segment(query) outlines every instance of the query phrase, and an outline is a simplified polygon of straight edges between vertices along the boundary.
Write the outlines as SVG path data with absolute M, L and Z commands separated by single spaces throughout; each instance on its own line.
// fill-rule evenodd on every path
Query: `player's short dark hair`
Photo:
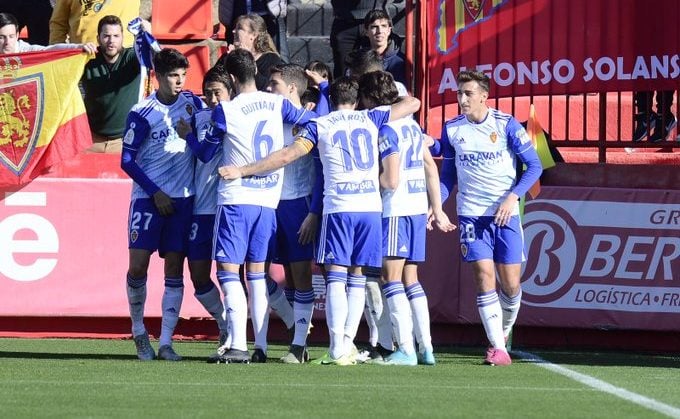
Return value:
M 343 76 L 333 82 L 330 87 L 330 100 L 332 105 L 336 108 L 340 105 L 352 105 L 357 103 L 359 86 L 357 80 L 349 77 Z
M 350 53 L 347 63 L 347 67 L 349 68 L 351 76 L 358 79 L 364 74 L 374 71 L 379 71 L 384 69 L 382 59 L 378 53 L 371 49 L 365 49 L 363 50 L 356 50 Z
M 370 11 L 365 15 L 363 23 L 364 29 L 368 29 L 371 24 L 376 21 L 384 19 L 388 21 L 389 26 L 391 27 L 393 26 L 392 19 L 386 11 L 382 9 L 375 9 Z
M 308 80 L 305 74 L 304 68 L 297 64 L 289 64 L 285 64 L 273 66 L 270 69 L 270 74 L 281 73 L 281 78 L 288 84 L 295 84 L 299 95 L 301 95 L 307 90 Z
M 376 106 L 394 104 L 398 98 L 399 94 L 393 77 L 390 73 L 383 71 L 375 71 L 364 74 L 359 80 L 359 89 L 362 96 L 371 100 Z
M 308 103 L 312 103 L 317 104 L 320 98 L 320 91 L 316 87 L 310 86 L 305 91 L 300 97 L 300 101 L 303 107 L 307 105 Z
M 233 51 L 225 55 L 223 55 L 218 59 L 218 63 L 222 65 L 226 71 L 234 77 L 239 83 L 244 84 L 255 80 L 257 69 L 253 55 L 247 50 L 240 48 L 238 48 Z
M 205 73 L 202 86 L 204 88 L 209 83 L 215 82 L 223 84 L 227 90 L 232 99 L 235 95 L 235 88 L 231 78 L 224 68 L 220 65 L 216 64 Z
M 120 26 L 122 31 L 123 26 L 122 22 L 118 16 L 112 15 L 106 15 L 99 20 L 97 29 L 97 33 L 98 37 L 102 32 L 102 28 L 106 25 L 115 25 Z
M 164 48 L 154 56 L 153 59 L 154 68 L 157 74 L 164 75 L 177 68 L 185 69 L 189 68 L 189 63 L 187 58 L 182 53 L 175 49 L 171 48 Z
M 328 65 L 322 61 L 316 60 L 311 60 L 305 67 L 306 70 L 314 71 L 320 75 L 324 78 L 330 83 L 332 83 L 333 76 L 331 71 Z
M 19 31 L 19 25 L 18 21 L 15 16 L 9 13 L 2 12 L 4 13 L 0 13 L 0 28 L 4 27 L 8 25 L 14 25 L 17 32 Z
M 472 81 L 476 81 L 482 90 L 488 93 L 490 88 L 490 79 L 485 73 L 477 71 L 471 70 L 464 70 L 459 72 L 457 76 L 456 81 L 459 86 L 464 83 Z

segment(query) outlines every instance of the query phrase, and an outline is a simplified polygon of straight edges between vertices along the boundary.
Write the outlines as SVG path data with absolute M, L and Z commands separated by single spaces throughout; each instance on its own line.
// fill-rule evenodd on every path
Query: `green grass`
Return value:
M 269 349 L 270 360 L 267 364 L 231 365 L 205 363 L 205 359 L 215 348 L 215 342 L 180 342 L 175 344 L 177 352 L 186 357 L 184 362 L 138 362 L 132 341 L 110 340 L 31 339 L 0 339 L 0 412 L 4 418 L 27 417 L 204 417 L 312 418 L 399 417 L 441 418 L 498 417 L 538 418 L 553 417 L 594 418 L 630 418 L 665 417 L 656 411 L 595 389 L 521 359 L 506 368 L 481 366 L 482 348 L 437 348 L 437 366 L 405 367 L 362 365 L 348 367 L 281 364 L 275 361 L 284 354 L 285 347 L 276 345 Z M 680 410 L 680 361 L 670 357 L 607 353 L 531 352 L 547 360 L 673 407 Z M 313 357 L 322 355 L 326 348 L 311 348 Z

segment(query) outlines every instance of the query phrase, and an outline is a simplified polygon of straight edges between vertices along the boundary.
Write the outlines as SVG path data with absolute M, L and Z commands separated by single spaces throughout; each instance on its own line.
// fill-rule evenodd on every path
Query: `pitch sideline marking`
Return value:
M 545 360 L 536 355 L 527 352 L 519 351 L 512 351 L 512 353 L 517 355 L 522 359 L 533 362 L 538 366 L 559 374 L 590 387 L 596 390 L 608 393 L 627 401 L 634 403 L 643 407 L 666 415 L 673 418 L 680 418 L 680 409 L 647 397 L 613 385 L 588 375 L 580 373 Z

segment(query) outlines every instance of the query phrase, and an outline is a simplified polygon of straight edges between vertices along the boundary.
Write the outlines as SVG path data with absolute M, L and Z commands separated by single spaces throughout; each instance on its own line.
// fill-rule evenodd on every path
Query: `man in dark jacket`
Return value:
M 337 78 L 346 75 L 346 60 L 350 53 L 359 47 L 361 38 L 363 37 L 362 28 L 364 18 L 368 12 L 376 9 L 387 10 L 388 5 L 389 6 L 402 0 L 331 0 L 334 18 L 332 24 L 330 38 L 334 64 L 334 77 Z
M 377 9 L 369 12 L 364 19 L 364 29 L 367 37 L 370 43 L 370 49 L 374 50 L 382 59 L 384 70 L 392 74 L 395 80 L 407 86 L 408 86 L 405 77 L 405 57 L 400 51 L 397 42 L 398 38 L 392 34 L 392 29 L 393 25 L 390 16 L 383 10 Z

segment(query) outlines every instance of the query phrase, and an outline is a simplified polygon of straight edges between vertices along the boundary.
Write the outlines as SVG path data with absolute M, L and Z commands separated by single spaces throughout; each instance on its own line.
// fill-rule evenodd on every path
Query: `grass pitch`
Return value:
M 269 348 L 269 363 L 245 365 L 206 364 L 205 359 L 216 347 L 215 342 L 177 342 L 174 348 L 186 359 L 178 363 L 161 361 L 137 362 L 132 340 L 20 339 L 0 339 L 0 411 L 3 418 L 34 417 L 168 417 L 329 418 L 388 417 L 452 418 L 488 417 L 511 418 L 629 418 L 680 417 L 680 360 L 674 357 L 608 353 L 530 352 L 549 363 L 593 380 L 593 386 L 540 366 L 536 362 L 516 358 L 510 367 L 488 367 L 481 364 L 484 348 L 436 348 L 437 365 L 410 367 L 367 365 L 348 366 L 286 365 L 277 362 L 287 348 L 278 344 Z M 321 356 L 326 348 L 311 347 L 311 357 Z M 606 391 L 606 385 L 621 390 L 614 394 Z

